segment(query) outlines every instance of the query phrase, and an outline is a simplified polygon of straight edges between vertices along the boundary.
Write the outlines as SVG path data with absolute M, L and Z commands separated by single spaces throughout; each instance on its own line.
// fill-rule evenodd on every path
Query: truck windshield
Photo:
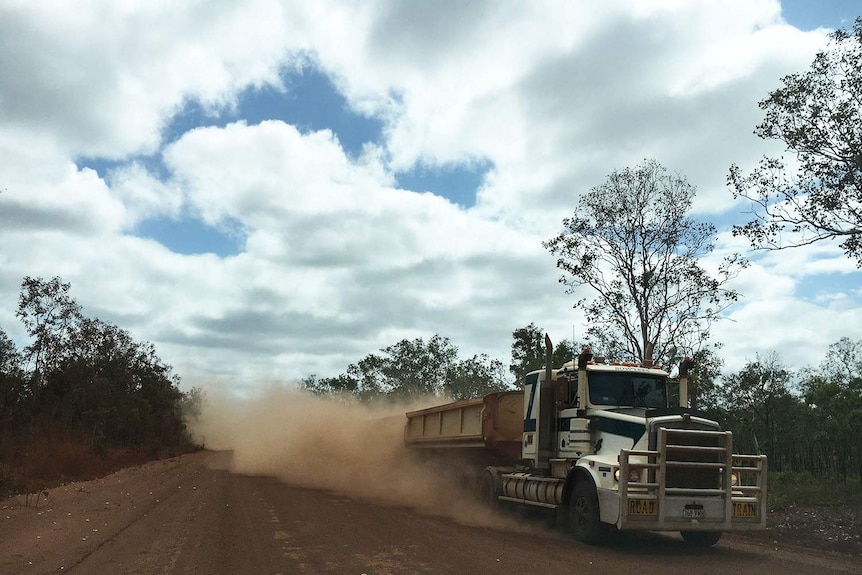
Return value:
M 607 372 L 593 371 L 588 375 L 590 400 L 592 404 L 654 408 L 660 408 L 667 407 L 667 401 L 665 379 L 660 377 L 653 377 L 632 373 Z

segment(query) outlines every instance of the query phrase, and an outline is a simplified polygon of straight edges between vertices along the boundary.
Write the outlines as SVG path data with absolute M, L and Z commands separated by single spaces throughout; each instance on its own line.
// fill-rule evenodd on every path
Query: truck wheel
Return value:
M 610 526 L 601 522 L 599 508 L 597 492 L 590 480 L 580 480 L 575 484 L 569 500 L 569 525 L 575 538 L 579 541 L 592 545 L 604 544 L 610 534 Z
M 715 545 L 719 540 L 721 538 L 722 532 L 718 531 L 680 531 L 681 535 L 687 544 L 698 547 L 709 547 Z
M 480 502 L 488 508 L 493 510 L 498 508 L 499 506 L 498 494 L 495 480 L 493 476 L 490 472 L 484 472 L 480 481 L 479 489 L 480 497 Z

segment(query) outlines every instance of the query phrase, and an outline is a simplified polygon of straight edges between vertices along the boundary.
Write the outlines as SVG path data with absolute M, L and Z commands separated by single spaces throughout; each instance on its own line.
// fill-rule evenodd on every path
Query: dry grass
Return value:
M 93 479 L 123 468 L 139 464 L 156 458 L 150 451 L 116 448 L 102 449 L 97 453 L 92 447 L 90 438 L 81 433 L 36 431 L 24 437 L 7 434 L 0 435 L 0 497 L 25 493 L 37 493 L 42 490 L 69 482 Z

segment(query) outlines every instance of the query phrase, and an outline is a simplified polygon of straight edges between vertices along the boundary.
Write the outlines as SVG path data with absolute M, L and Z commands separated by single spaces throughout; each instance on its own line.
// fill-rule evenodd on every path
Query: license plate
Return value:
M 683 509 L 683 518 L 703 518 L 705 515 L 703 509 Z
M 755 518 L 757 515 L 757 506 L 755 503 L 741 502 L 734 502 L 732 506 L 732 513 L 733 517 L 742 518 Z
M 630 499 L 628 502 L 628 515 L 657 515 L 656 506 L 656 500 L 640 500 Z

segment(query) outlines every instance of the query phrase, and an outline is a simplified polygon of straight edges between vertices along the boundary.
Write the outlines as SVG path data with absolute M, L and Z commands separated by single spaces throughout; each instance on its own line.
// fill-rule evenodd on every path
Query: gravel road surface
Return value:
M 335 493 L 289 486 L 270 478 L 240 476 L 229 473 L 229 453 L 201 452 L 130 468 L 98 480 L 59 487 L 29 503 L 21 496 L 0 503 L 0 575 L 67 573 L 86 575 L 140 574 L 145 575 L 192 574 L 224 575 L 329 574 L 349 575 L 454 574 L 476 575 L 505 573 L 655 575 L 792 573 L 796 575 L 862 573 L 862 558 L 811 551 L 727 534 L 715 548 L 703 550 L 688 548 L 676 534 L 624 534 L 606 547 L 587 547 L 533 518 L 511 517 L 495 522 L 494 527 L 473 525 L 405 507 L 347 497 Z

